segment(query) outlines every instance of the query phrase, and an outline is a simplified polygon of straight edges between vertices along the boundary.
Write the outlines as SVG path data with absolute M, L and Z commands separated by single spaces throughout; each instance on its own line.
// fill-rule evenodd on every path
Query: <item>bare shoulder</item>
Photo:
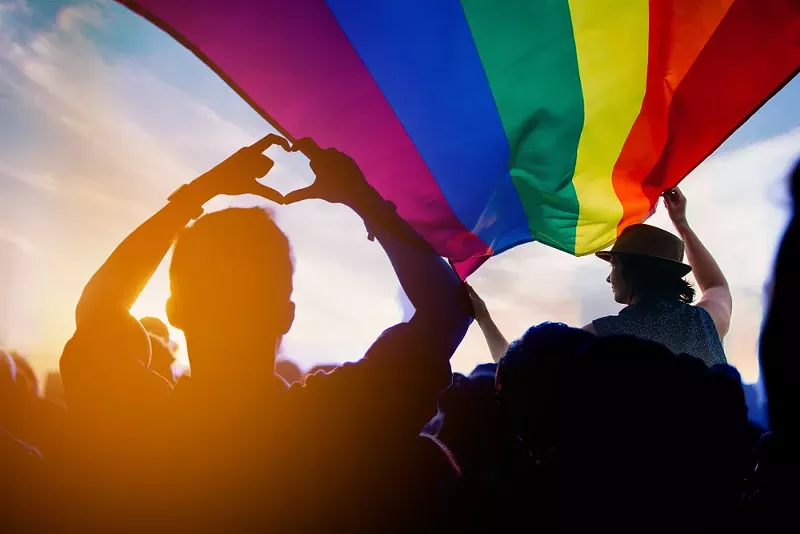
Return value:
M 715 287 L 707 290 L 697 304 L 697 307 L 705 310 L 710 316 L 714 323 L 721 339 L 725 336 L 729 330 L 732 311 L 732 301 L 730 291 L 727 287 Z

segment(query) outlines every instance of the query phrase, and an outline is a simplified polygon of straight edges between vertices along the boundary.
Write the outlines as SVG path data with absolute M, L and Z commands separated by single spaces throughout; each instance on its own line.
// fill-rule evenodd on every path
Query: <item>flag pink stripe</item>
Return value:
M 443 255 L 457 261 L 492 253 L 487 244 L 463 226 L 449 205 L 431 173 L 375 82 L 324 2 L 320 0 L 142 0 L 122 2 L 173 35 L 204 59 L 255 106 L 258 111 L 264 112 L 295 138 L 311 137 L 324 147 L 333 146 L 353 157 L 372 184 L 387 199 L 397 205 L 399 213 L 430 243 Z

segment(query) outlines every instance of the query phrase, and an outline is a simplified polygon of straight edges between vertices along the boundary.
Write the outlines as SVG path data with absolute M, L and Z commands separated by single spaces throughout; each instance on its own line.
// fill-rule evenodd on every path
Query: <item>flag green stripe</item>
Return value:
M 510 166 L 512 178 L 529 221 L 529 226 L 534 239 L 570 253 L 575 252 L 575 236 L 579 210 L 578 199 L 572 181 L 584 118 L 584 105 L 568 0 L 509 0 L 501 2 L 486 2 L 482 0 L 462 0 L 462 5 L 489 83 L 510 147 Z

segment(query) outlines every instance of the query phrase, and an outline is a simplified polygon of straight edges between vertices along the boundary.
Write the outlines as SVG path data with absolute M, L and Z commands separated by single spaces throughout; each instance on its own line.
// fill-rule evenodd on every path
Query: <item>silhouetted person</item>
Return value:
M 492 471 L 502 451 L 502 441 L 505 437 L 502 432 L 500 415 L 495 394 L 495 375 L 479 374 L 467 376 L 454 375 L 453 384 L 440 395 L 439 404 L 441 415 L 441 424 L 437 432 L 437 438 L 450 450 L 457 461 L 463 474 L 468 477 L 481 477 Z
M 308 371 L 308 375 L 312 375 L 318 372 L 328 373 L 336 369 L 339 366 L 335 364 L 316 364 Z
M 800 298 L 800 284 L 798 277 L 800 262 L 800 226 L 798 215 L 800 204 L 800 162 L 794 168 L 791 180 L 791 190 L 793 202 L 793 213 L 779 248 L 772 278 L 769 309 L 761 336 L 759 357 L 767 400 L 767 408 L 771 432 L 763 437 L 758 450 L 758 467 L 753 477 L 753 490 L 744 504 L 744 514 L 748 528 L 764 532 L 795 532 L 798 524 L 797 512 L 800 501 L 800 490 L 797 482 L 800 478 L 800 423 L 797 418 L 800 411 L 800 361 L 797 356 L 797 303 Z
M 568 380 L 574 354 L 586 344 L 593 340 L 594 336 L 584 330 L 576 329 L 560 323 L 543 323 L 528 329 L 519 339 L 512 342 L 498 365 L 496 384 L 500 406 L 513 434 L 522 442 L 532 458 L 543 462 L 557 442 L 558 428 L 557 419 L 563 395 L 563 390 Z
M 151 355 L 149 367 L 151 369 L 174 385 L 176 381 L 175 375 L 172 367 L 175 361 L 174 353 L 176 345 L 170 338 L 168 327 L 160 319 L 153 317 L 142 317 L 140 322 L 150 336 L 151 346 Z
M 690 227 L 686 218 L 686 199 L 678 188 L 664 193 L 664 202 L 673 223 L 682 240 L 668 232 L 645 224 L 632 225 L 624 230 L 611 250 L 596 255 L 611 264 L 611 273 L 607 280 L 611 284 L 615 300 L 627 306 L 617 315 L 597 319 L 584 328 L 600 336 L 623 334 L 659 342 L 676 354 L 686 353 L 701 359 L 709 366 L 726 362 L 722 341 L 729 329 L 732 305 L 731 294 L 726 280 L 717 263 Z M 693 289 L 683 278 L 692 270 L 702 295 L 696 306 L 692 306 L 695 294 Z M 684 248 L 689 265 L 683 264 Z
M 63 383 L 61 379 L 60 372 L 56 371 L 51 371 L 46 375 L 44 391 L 44 398 L 54 404 L 64 407 L 66 406 L 65 396 L 63 387 Z
M 290 360 L 284 360 L 286 359 L 276 361 L 275 368 L 275 373 L 286 381 L 288 385 L 295 383 L 303 382 L 304 374 L 297 364 Z
M 0 348 L 0 483 L 3 489 L 0 505 L 0 532 L 33 531 L 37 510 L 47 511 L 42 509 L 42 495 L 40 491 L 42 480 L 42 460 L 40 452 L 32 445 L 22 439 L 18 433 L 22 422 L 20 419 L 28 417 L 27 401 L 28 389 L 25 378 L 17 366 L 14 357 Z
M 617 315 L 597 319 L 583 329 L 600 336 L 617 335 L 632 335 L 661 343 L 676 354 L 689 354 L 702 360 L 709 366 L 726 362 L 722 341 L 729 329 L 732 305 L 730 290 L 723 274 L 714 259 L 690 227 L 686 219 L 686 199 L 678 188 L 664 193 L 664 202 L 673 224 L 683 240 L 664 230 L 645 224 L 632 225 L 624 230 L 611 250 L 596 254 L 611 264 L 612 269 L 607 281 L 611 284 L 615 300 L 619 303 L 628 305 Z M 493 320 L 483 300 L 470 288 L 476 319 L 485 337 L 494 360 L 498 361 L 508 347 L 508 342 Z M 694 290 L 684 278 L 691 270 L 703 295 L 695 307 L 691 305 L 695 296 Z M 683 264 L 684 248 L 689 265 Z
M 37 397 L 39 394 L 39 388 L 38 379 L 33 369 L 27 359 L 21 354 L 18 351 L 12 350 L 10 354 L 14 360 L 17 370 L 17 383 L 21 385 L 27 392 L 29 397 Z
M 630 336 L 610 336 L 593 340 L 576 353 L 556 407 L 556 441 L 546 465 L 557 485 L 553 492 L 557 497 L 557 522 L 565 531 L 582 532 L 594 529 L 605 532 L 731 532 L 742 489 L 743 433 L 748 428 L 741 384 L 726 372 L 708 368 L 698 359 L 685 355 L 675 356 L 662 345 Z
M 166 324 L 158 318 L 150 316 L 147 316 L 140 319 L 140 322 L 147 332 L 160 338 L 165 341 L 169 341 L 170 337 L 168 328 Z
M 255 180 L 268 172 L 273 163 L 262 154 L 266 147 L 283 139 L 271 135 L 244 149 L 170 196 L 170 202 L 123 241 L 87 285 L 76 310 L 77 330 L 63 351 L 61 367 L 67 400 L 87 441 L 83 467 L 96 475 L 87 486 L 95 500 L 84 510 L 95 516 L 106 512 L 114 525 L 121 522 L 203 529 L 232 529 L 246 524 L 278 528 L 289 525 L 362 526 L 375 518 L 403 518 L 415 488 L 391 482 L 408 480 L 410 451 L 424 423 L 435 413 L 437 396 L 450 382 L 449 359 L 463 337 L 471 320 L 462 286 L 453 271 L 367 182 L 352 159 L 332 149 L 322 150 L 307 139 L 294 145 L 309 156 L 317 179 L 311 187 L 288 194 L 285 203 L 314 198 L 347 205 L 363 219 L 369 232 L 382 244 L 416 312 L 411 319 L 384 332 L 361 360 L 289 388 L 274 372 L 278 343 L 293 323 L 295 308 L 291 299 L 293 266 L 288 240 L 266 211 L 257 208 L 225 210 L 200 217 L 203 204 L 218 194 L 255 194 L 281 202 L 278 194 Z M 171 324 L 185 333 L 192 378 L 182 377 L 175 388 L 145 366 L 152 347 L 146 331 L 128 311 L 174 242 L 167 313 Z M 177 500 L 165 507 L 153 494 L 153 487 Z M 164 465 L 163 450 L 175 450 L 174 465 Z

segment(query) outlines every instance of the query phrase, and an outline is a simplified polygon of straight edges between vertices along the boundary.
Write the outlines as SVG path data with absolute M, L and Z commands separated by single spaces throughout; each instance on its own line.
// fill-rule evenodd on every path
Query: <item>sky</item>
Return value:
M 20 348 L 40 374 L 57 367 L 61 350 L 74 329 L 74 307 L 86 282 L 121 240 L 161 206 L 172 191 L 237 150 L 272 131 L 271 127 L 201 62 L 166 35 L 118 5 L 106 0 L 0 0 L 0 346 Z M 732 288 L 734 308 L 731 330 L 724 343 L 729 359 L 749 383 L 758 379 L 757 340 L 763 314 L 763 289 L 788 215 L 787 172 L 800 154 L 800 79 L 795 79 L 762 108 L 715 153 L 683 181 L 690 223 L 720 264 Z M 379 245 L 367 240 L 362 223 L 345 207 L 312 201 L 275 209 L 278 223 L 291 239 L 296 262 L 295 295 L 297 319 L 280 352 L 307 369 L 316 363 L 352 361 L 360 357 L 382 330 L 409 316 L 410 308 Z M 527 244 L 492 259 L 470 278 L 508 338 L 518 337 L 529 326 L 549 319 L 581 327 L 595 318 L 619 312 L 607 283 L 608 265 L 593 257 L 576 258 L 538 244 Z M 277 163 L 267 182 L 283 193 L 308 184 L 314 177 L 300 154 L 268 151 Z M 164 306 L 168 293 L 167 258 L 133 309 L 133 314 L 165 317 Z M 454 370 L 465 372 L 491 359 L 479 329 L 475 324 L 452 360 Z M 207 211 L 231 205 L 258 205 L 258 198 L 214 199 Z M 662 208 L 649 223 L 672 229 Z M 183 342 L 180 332 L 172 330 L 173 339 Z

